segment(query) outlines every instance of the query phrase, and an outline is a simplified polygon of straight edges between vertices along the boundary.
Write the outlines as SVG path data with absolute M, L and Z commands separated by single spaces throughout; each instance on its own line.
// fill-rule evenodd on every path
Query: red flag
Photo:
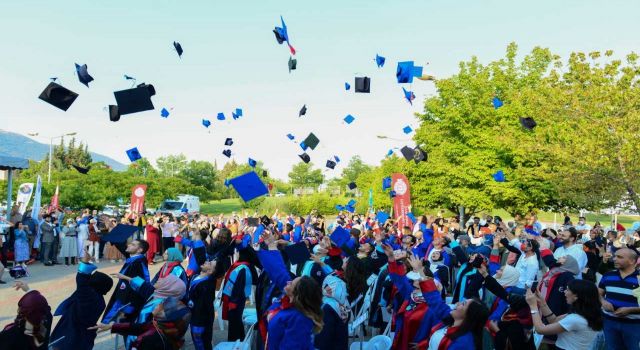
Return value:
M 144 201 L 146 193 L 147 186 L 143 184 L 140 184 L 133 187 L 132 192 L 130 207 L 131 212 L 134 213 L 139 214 L 144 212 Z
M 54 195 L 51 199 L 51 202 L 49 208 L 49 214 L 56 210 L 59 206 L 59 186 L 56 186 L 56 190 Z
M 401 229 L 405 226 L 413 227 L 413 222 L 406 216 L 410 211 L 411 204 L 410 185 L 405 175 L 400 173 L 394 173 L 392 176 L 392 188 L 396 194 L 394 198 L 394 216 L 398 223 L 398 228 Z

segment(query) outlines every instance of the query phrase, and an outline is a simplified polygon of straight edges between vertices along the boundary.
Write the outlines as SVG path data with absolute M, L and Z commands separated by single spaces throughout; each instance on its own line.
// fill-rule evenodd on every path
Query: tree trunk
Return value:
M 636 191 L 630 179 L 628 178 L 625 163 L 621 156 L 618 154 L 617 158 L 619 164 L 619 168 L 621 172 L 623 181 L 630 199 L 636 207 L 636 211 L 640 211 L 640 197 Z

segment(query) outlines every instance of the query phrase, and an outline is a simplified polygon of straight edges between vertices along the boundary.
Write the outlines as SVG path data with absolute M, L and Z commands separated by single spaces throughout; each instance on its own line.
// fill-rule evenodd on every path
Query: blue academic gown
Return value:
M 268 335 L 267 350 L 313 350 L 313 322 L 294 307 L 282 308 L 282 300 L 273 303 L 269 309 L 270 313 L 280 310 L 268 321 L 267 329 Z M 262 250 L 258 252 L 258 256 L 264 268 L 277 288 L 283 290 L 291 278 L 287 271 L 283 260 L 279 251 L 266 251 Z
M 98 268 L 94 265 L 81 262 L 78 267 L 78 272 L 76 276 L 76 281 L 77 287 L 73 294 L 61 303 L 55 311 L 54 316 L 62 316 L 51 334 L 50 338 L 52 342 L 64 336 L 62 340 L 54 345 L 61 349 L 86 350 L 93 349 L 96 332 L 87 330 L 87 328 L 95 325 L 98 321 L 105 308 L 104 296 L 96 292 L 94 288 L 89 285 L 90 277 L 92 272 Z
M 107 306 L 105 314 L 101 323 L 108 323 L 119 320 L 113 319 L 118 313 L 122 309 L 125 315 L 126 322 L 133 322 L 138 312 L 145 302 L 145 299 L 139 294 L 134 291 L 126 280 L 120 280 L 116 283 L 114 292 Z M 144 281 L 149 282 L 150 280 L 146 257 L 143 254 L 131 257 L 126 260 L 119 273 L 132 278 L 141 277 Z

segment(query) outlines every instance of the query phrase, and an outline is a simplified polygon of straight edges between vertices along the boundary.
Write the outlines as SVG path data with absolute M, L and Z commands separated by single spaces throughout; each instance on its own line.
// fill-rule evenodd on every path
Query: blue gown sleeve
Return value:
M 429 312 L 434 314 L 436 318 L 441 320 L 448 316 L 451 312 L 450 308 L 443 300 L 433 280 L 429 279 L 420 283 L 421 290 L 426 301 L 429 307 Z
M 291 281 L 291 278 L 287 270 L 282 257 L 279 251 L 275 250 L 261 250 L 256 253 L 258 253 L 258 257 L 268 275 L 274 284 L 282 291 L 287 284 L 287 283 Z
M 398 290 L 401 297 L 405 300 L 409 300 L 414 289 L 413 285 L 409 279 L 405 275 L 405 269 L 404 265 L 399 264 L 396 262 L 390 262 L 388 266 L 389 276 L 391 280 Z

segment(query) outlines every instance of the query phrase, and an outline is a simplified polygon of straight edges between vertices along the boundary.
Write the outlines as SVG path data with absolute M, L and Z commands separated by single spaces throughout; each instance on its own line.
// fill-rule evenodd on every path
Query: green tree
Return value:
M 356 182 L 359 176 L 372 170 L 372 167 L 366 164 L 361 160 L 360 156 L 356 155 L 351 158 L 345 168 L 344 167 L 341 174 L 342 176 L 342 185 L 345 186 L 352 182 Z
M 323 183 L 324 177 L 320 169 L 312 169 L 314 163 L 308 163 L 300 162 L 294 165 L 288 175 L 291 185 L 295 187 L 316 187 Z
M 171 177 L 176 175 L 186 166 L 187 162 L 186 156 L 183 154 L 179 154 L 177 155 L 171 155 L 160 157 L 156 160 L 156 163 L 158 171 L 162 176 Z

